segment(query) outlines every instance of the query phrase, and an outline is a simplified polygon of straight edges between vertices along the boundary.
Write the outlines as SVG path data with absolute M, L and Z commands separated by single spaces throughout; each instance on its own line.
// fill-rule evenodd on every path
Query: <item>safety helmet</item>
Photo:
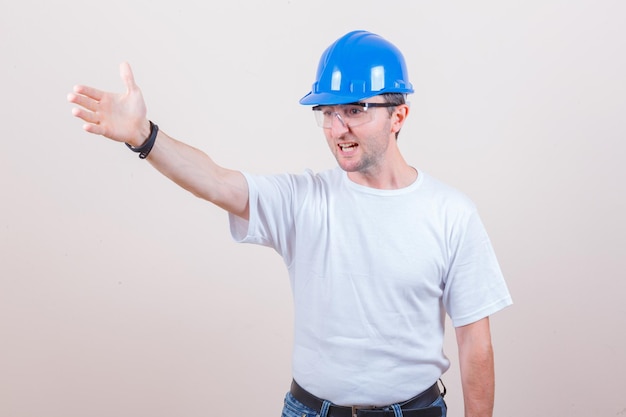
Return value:
M 404 57 L 398 48 L 380 36 L 367 31 L 359 30 L 347 33 L 336 41 L 325 50 L 320 59 L 315 80 L 312 86 L 312 90 L 300 100 L 300 104 L 307 105 L 327 105 L 351 103 L 370 97 L 386 93 L 400 93 L 404 94 L 413 93 L 413 87 L 409 81 Z

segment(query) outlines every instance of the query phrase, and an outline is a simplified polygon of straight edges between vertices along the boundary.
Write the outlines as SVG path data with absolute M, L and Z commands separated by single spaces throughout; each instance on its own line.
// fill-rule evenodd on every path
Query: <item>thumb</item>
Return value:
M 128 62 L 124 62 L 120 64 L 120 76 L 126 87 L 128 91 L 134 90 L 138 87 L 135 81 L 132 70 Z

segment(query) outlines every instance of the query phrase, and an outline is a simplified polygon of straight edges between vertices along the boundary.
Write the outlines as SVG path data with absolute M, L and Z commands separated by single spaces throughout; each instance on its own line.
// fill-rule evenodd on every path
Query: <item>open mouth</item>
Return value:
M 345 152 L 355 150 L 358 145 L 355 143 L 343 143 L 338 145 L 341 150 Z

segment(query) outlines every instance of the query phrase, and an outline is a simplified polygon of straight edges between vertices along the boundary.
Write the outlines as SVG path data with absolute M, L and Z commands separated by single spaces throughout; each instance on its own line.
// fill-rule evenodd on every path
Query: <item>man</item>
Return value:
M 84 130 L 125 143 L 178 185 L 228 211 L 232 236 L 238 241 L 271 246 L 283 257 L 291 279 L 295 310 L 292 387 L 286 396 L 283 417 L 446 416 L 446 406 L 437 382 L 450 365 L 442 350 L 446 311 L 456 329 L 466 416 L 492 416 L 494 396 L 494 375 L 489 316 L 512 303 L 487 234 L 473 204 L 467 197 L 406 163 L 398 147 L 397 137 L 410 112 L 404 96 L 413 92 L 402 54 L 393 44 L 371 32 L 353 31 L 339 38 L 322 55 L 312 90 L 300 102 L 311 106 L 339 167 L 315 174 L 257 176 L 217 166 L 208 155 L 166 135 L 146 118 L 146 106 L 128 64 L 121 64 L 121 74 L 128 92 L 118 95 L 79 85 L 67 99 L 78 106 L 72 113 L 86 122 Z

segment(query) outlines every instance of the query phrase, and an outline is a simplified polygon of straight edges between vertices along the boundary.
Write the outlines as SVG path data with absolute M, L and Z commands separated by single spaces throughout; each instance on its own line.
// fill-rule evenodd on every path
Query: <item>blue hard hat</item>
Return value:
M 400 93 L 404 94 L 413 93 L 413 87 L 409 81 L 404 57 L 398 48 L 380 36 L 367 31 L 360 30 L 347 33 L 327 48 L 321 56 L 312 90 L 300 100 L 300 104 L 307 105 L 326 105 L 351 103 L 373 96 L 386 93 Z

